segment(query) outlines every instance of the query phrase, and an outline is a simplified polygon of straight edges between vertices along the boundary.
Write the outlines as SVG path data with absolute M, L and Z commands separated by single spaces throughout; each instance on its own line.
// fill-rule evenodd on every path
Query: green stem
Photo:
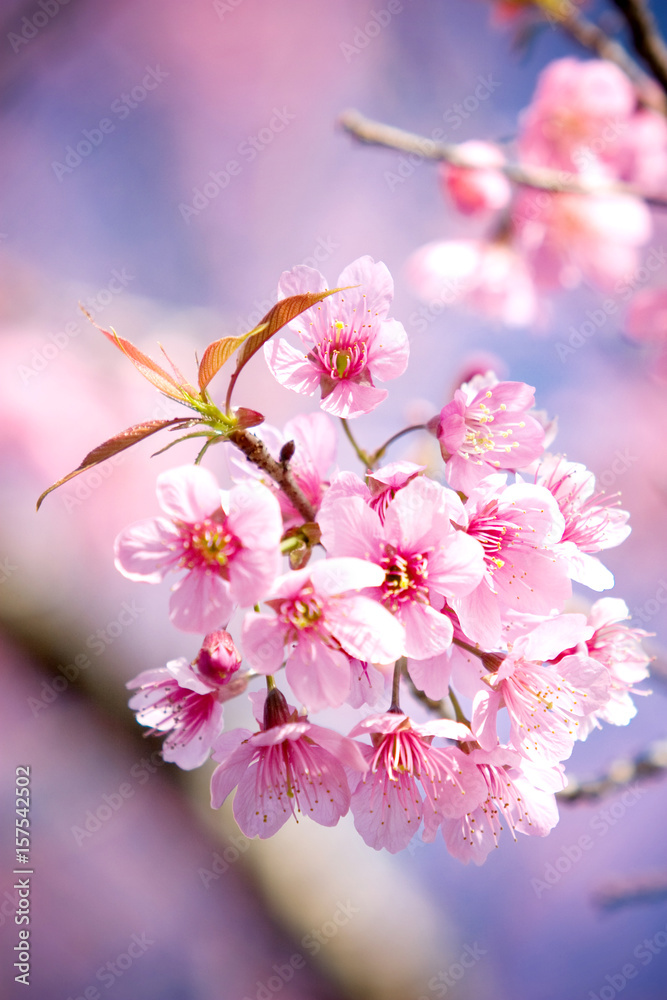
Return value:
M 427 425 L 423 424 L 412 425 L 398 432 L 389 438 L 370 458 L 369 468 L 372 468 L 383 456 L 389 446 L 403 436 L 411 432 L 419 430 L 427 430 Z
M 481 659 L 488 655 L 482 650 L 462 640 L 460 640 L 454 637 L 451 642 Z
M 464 713 L 456 696 L 450 686 L 449 691 L 449 698 L 453 706 L 455 712 L 456 720 L 457 721 L 464 724 L 469 727 L 470 723 Z
M 349 427 L 348 421 L 344 418 L 340 418 L 345 433 L 357 456 L 364 466 L 365 469 L 370 468 L 371 463 L 368 454 L 362 449 L 358 445 Z
M 401 675 L 407 664 L 406 657 L 401 657 L 395 664 L 393 677 L 392 690 L 392 701 L 389 710 L 390 713 L 394 713 L 403 714 L 400 705 L 400 681 Z

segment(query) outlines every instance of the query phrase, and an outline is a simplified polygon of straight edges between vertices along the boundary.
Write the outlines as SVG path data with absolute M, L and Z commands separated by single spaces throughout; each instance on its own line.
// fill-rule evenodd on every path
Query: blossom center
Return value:
M 485 562 L 491 572 L 504 566 L 505 559 L 501 557 L 501 553 L 514 543 L 520 531 L 520 527 L 508 519 L 503 517 L 496 501 L 486 505 L 483 509 L 472 516 L 468 526 L 467 533 L 478 540 L 483 545 Z
M 238 540 L 226 527 L 226 519 L 223 513 L 221 517 L 215 515 L 193 524 L 181 524 L 181 537 L 183 548 L 180 565 L 188 570 L 195 569 L 215 568 L 224 574 L 228 565 L 241 546 Z
M 306 588 L 296 597 L 280 602 L 278 612 L 281 620 L 297 633 L 315 627 L 323 615 L 323 605 L 321 600 L 313 593 L 312 588 Z
M 380 561 L 380 565 L 384 568 L 386 576 L 382 586 L 385 602 L 393 610 L 406 601 L 418 601 L 423 604 L 428 602 L 428 586 L 427 582 L 428 568 L 428 557 L 426 553 L 420 553 L 408 555 L 401 555 L 393 545 L 385 545 L 385 554 Z
M 321 374 L 334 380 L 347 379 L 357 379 L 367 366 L 367 346 L 364 340 L 357 339 L 357 333 L 338 320 L 333 324 L 331 332 L 318 343 L 309 354 L 307 358 L 319 368 Z
M 481 401 L 468 407 L 465 414 L 465 438 L 458 451 L 466 459 L 478 464 L 485 462 L 499 467 L 500 462 L 486 457 L 489 451 L 509 453 L 520 446 L 518 441 L 513 439 L 513 428 L 521 429 L 525 428 L 525 421 L 521 420 L 509 422 L 506 417 L 507 404 L 501 403 L 497 411 L 502 413 L 502 423 L 496 430 L 492 426 L 496 417 L 485 402 Z M 485 398 L 490 398 L 492 394 L 488 391 Z

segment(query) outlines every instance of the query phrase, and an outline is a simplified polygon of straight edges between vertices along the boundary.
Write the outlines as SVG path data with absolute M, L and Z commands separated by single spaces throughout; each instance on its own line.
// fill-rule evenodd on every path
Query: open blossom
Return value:
M 207 635 L 201 650 L 192 665 L 184 657 L 167 663 L 166 667 L 145 671 L 126 684 L 129 689 L 140 689 L 128 704 L 137 714 L 137 722 L 150 728 L 153 734 L 167 733 L 162 752 L 164 759 L 188 770 L 200 766 L 208 758 L 212 745 L 223 729 L 223 702 L 244 692 L 247 686 L 247 677 L 236 677 L 241 659 L 228 632 L 219 632 Z
M 458 151 L 470 163 L 475 165 L 475 169 L 455 166 L 445 163 L 440 164 L 440 176 L 443 189 L 451 198 L 458 210 L 465 214 L 475 214 L 486 211 L 497 211 L 506 207 L 511 199 L 511 186 L 507 178 L 498 168 L 504 165 L 505 159 L 501 150 L 491 143 L 472 140 L 459 144 Z
M 237 823 L 247 837 L 270 838 L 291 816 L 304 815 L 325 826 L 334 826 L 349 809 L 350 793 L 346 768 L 352 772 L 365 770 L 367 765 L 357 744 L 352 740 L 333 731 L 310 723 L 288 704 L 278 689 L 274 688 L 265 698 L 259 731 L 254 734 L 246 729 L 237 729 L 222 735 L 215 745 L 213 756 L 220 763 L 211 778 L 211 800 L 213 808 L 219 808 L 234 788 L 238 786 L 233 809 Z
M 534 405 L 534 388 L 520 382 L 499 382 L 491 372 L 482 378 L 476 377 L 456 390 L 454 398 L 428 426 L 438 438 L 448 481 L 453 488 L 468 493 L 486 476 L 498 470 L 517 470 L 527 466 L 541 455 L 544 439 L 544 428 L 530 412 Z
M 393 281 L 385 265 L 364 255 L 342 271 L 336 287 L 346 287 L 345 291 L 325 299 L 318 305 L 310 308 L 289 324 L 301 340 L 307 352 L 293 348 L 284 340 L 273 339 L 266 344 L 264 350 L 267 363 L 272 373 L 281 384 L 297 392 L 312 395 L 320 389 L 322 409 L 336 416 L 347 418 L 369 412 L 387 397 L 387 391 L 376 387 L 375 380 L 386 381 L 401 375 L 407 366 L 409 350 L 407 336 L 401 322 L 387 318 L 393 295 Z M 327 289 L 325 278 L 316 270 L 304 265 L 300 265 L 282 275 L 279 286 L 279 299 L 308 292 L 321 292 Z
M 471 861 L 477 865 L 483 864 L 490 851 L 498 846 L 498 838 L 501 831 L 508 828 L 516 841 L 516 832 L 534 836 L 546 836 L 558 821 L 558 810 L 554 793 L 566 786 L 561 766 L 535 766 L 507 747 L 496 746 L 493 750 L 473 749 L 469 754 L 469 760 L 478 770 L 486 785 L 486 794 L 482 803 L 459 818 L 442 820 L 441 826 L 443 837 L 450 853 L 466 865 Z
M 631 697 L 632 693 L 645 694 L 649 692 L 636 689 L 635 685 L 649 677 L 648 664 L 651 660 L 641 647 L 641 639 L 647 635 L 646 631 L 623 624 L 629 617 L 628 607 L 623 600 L 614 598 L 602 598 L 593 605 L 589 613 L 587 625 L 594 631 L 585 641 L 586 654 L 606 667 L 610 679 L 609 698 L 603 707 L 589 717 L 589 722 L 596 723 L 598 719 L 614 725 L 626 725 L 636 714 L 636 707 Z M 578 649 L 569 649 L 566 654 L 575 653 Z
M 575 741 L 588 733 L 586 728 L 579 731 L 582 720 L 605 706 L 609 699 L 610 678 L 605 666 L 584 653 L 567 654 L 555 663 L 548 663 L 567 649 L 589 637 L 591 631 L 583 615 L 565 614 L 548 620 L 517 639 L 496 670 L 485 677 L 486 689 L 479 692 L 473 703 L 472 729 L 481 746 L 489 751 L 497 744 L 496 720 L 499 708 L 506 707 L 510 721 L 510 744 L 530 760 L 551 764 L 569 758 Z
M 418 659 L 435 655 L 450 646 L 453 632 L 451 621 L 430 605 L 431 592 L 447 597 L 463 595 L 475 588 L 483 574 L 483 549 L 478 541 L 455 529 L 451 523 L 451 504 L 454 494 L 431 480 L 418 476 L 400 490 L 386 508 L 384 519 L 358 496 L 344 498 L 323 504 L 319 517 L 323 544 L 335 556 L 356 556 L 379 565 L 385 575 L 381 583 L 368 590 L 368 594 L 383 604 L 405 628 L 405 644 L 400 653 Z
M 459 816 L 478 805 L 486 796 L 486 787 L 479 773 L 462 751 L 455 747 L 432 747 L 433 738 L 463 739 L 470 738 L 470 731 L 462 724 L 443 719 L 419 726 L 403 714 L 390 712 L 366 718 L 351 731 L 350 735 L 371 734 L 372 745 L 360 745 L 369 769 L 358 776 L 351 803 L 356 828 L 368 845 L 376 849 L 385 848 L 394 853 L 405 848 L 424 822 L 425 838 L 432 839 L 443 817 Z
M 332 558 L 284 575 L 276 581 L 267 601 L 276 613 L 272 615 L 251 613 L 246 616 L 243 629 L 243 647 L 249 664 L 261 674 L 274 674 L 286 659 L 286 678 L 296 696 L 312 711 L 342 704 L 351 692 L 351 658 L 378 663 L 394 662 L 401 654 L 404 643 L 404 629 L 377 601 L 354 591 L 383 585 L 385 571 L 375 563 L 353 558 Z
M 169 570 L 186 570 L 186 575 L 171 589 L 170 618 L 175 626 L 186 631 L 206 633 L 228 622 L 236 605 L 249 606 L 261 600 L 280 571 L 282 521 L 278 502 L 269 490 L 259 482 L 244 482 L 230 491 L 226 512 L 222 505 L 220 490 L 212 473 L 199 466 L 186 466 L 160 474 L 157 481 L 158 502 L 167 516 L 142 520 L 126 529 L 116 539 L 116 566 L 127 578 L 153 583 L 160 582 Z
M 264 442 L 274 458 L 279 461 L 283 447 L 291 441 L 295 447 L 288 464 L 293 478 L 315 511 L 319 508 L 324 494 L 329 485 L 328 476 L 336 456 L 337 437 L 334 422 L 323 413 L 316 413 L 299 415 L 286 423 L 282 433 L 269 425 L 263 424 L 256 433 Z M 236 455 L 230 461 L 243 471 L 244 477 L 250 476 L 261 480 L 275 495 L 280 505 L 285 527 L 303 523 L 303 518 L 282 490 L 278 489 L 273 481 L 244 457 Z
M 567 561 L 569 574 L 572 579 L 598 592 L 614 586 L 614 575 L 592 554 L 619 545 L 632 531 L 627 523 L 629 513 L 618 508 L 616 499 L 595 490 L 595 476 L 582 464 L 569 462 L 561 456 L 547 455 L 537 466 L 535 482 L 549 490 L 555 499 L 565 522 L 563 533 L 556 550 L 561 558 Z
M 507 475 L 497 474 L 485 478 L 471 493 L 464 507 L 453 500 L 458 509 L 453 516 L 456 524 L 482 545 L 484 552 L 484 573 L 479 585 L 468 594 L 459 596 L 451 602 L 467 635 L 488 649 L 497 646 L 504 625 L 514 617 L 526 615 L 548 615 L 561 608 L 572 592 L 566 562 L 559 560 L 553 549 L 562 537 L 564 520 L 553 497 L 544 487 L 519 482 L 507 485 Z

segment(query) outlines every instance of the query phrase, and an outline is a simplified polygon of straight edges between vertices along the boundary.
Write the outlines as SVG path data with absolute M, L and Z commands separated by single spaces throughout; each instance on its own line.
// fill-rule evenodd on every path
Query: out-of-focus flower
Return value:
M 508 205 L 511 197 L 511 186 L 506 176 L 497 168 L 504 165 L 505 158 L 501 150 L 491 143 L 473 140 L 459 144 L 458 150 L 475 168 L 453 166 L 443 162 L 440 167 L 440 176 L 443 189 L 450 197 L 459 211 L 469 215 L 502 210 Z
M 270 369 L 280 383 L 297 392 L 312 395 L 320 389 L 322 409 L 336 416 L 347 418 L 369 412 L 387 397 L 387 391 L 376 387 L 374 380 L 387 381 L 401 375 L 407 366 L 409 350 L 407 336 L 401 323 L 387 317 L 393 296 L 393 281 L 385 265 L 365 255 L 344 269 L 338 280 L 338 287 L 348 287 L 347 291 L 337 296 L 334 304 L 330 298 L 302 313 L 290 326 L 308 350 L 305 355 L 283 340 L 273 340 L 265 345 L 265 356 Z M 282 275 L 279 286 L 279 299 L 308 292 L 323 292 L 328 286 L 319 271 L 304 265 L 300 265 Z
M 261 600 L 280 571 L 282 520 L 277 499 L 259 482 L 245 482 L 230 491 L 227 513 L 222 507 L 220 490 L 212 473 L 199 466 L 186 466 L 161 474 L 157 481 L 158 502 L 167 516 L 140 521 L 124 530 L 116 539 L 116 566 L 127 578 L 153 583 L 160 582 L 169 570 L 187 570 L 186 576 L 173 587 L 170 603 L 170 619 L 176 627 L 192 632 L 207 632 L 227 623 L 236 605 L 249 606 Z

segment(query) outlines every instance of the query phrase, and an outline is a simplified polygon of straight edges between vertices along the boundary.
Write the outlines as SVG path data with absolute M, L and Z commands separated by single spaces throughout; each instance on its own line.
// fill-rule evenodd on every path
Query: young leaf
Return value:
M 248 333 L 237 337 L 226 337 L 212 343 L 205 349 L 199 368 L 198 378 L 200 390 L 203 391 L 220 369 L 236 350 L 246 339 L 260 330 L 263 324 Z
M 133 426 L 121 432 L 92 450 L 83 460 L 80 466 L 51 486 L 40 495 L 36 505 L 38 510 L 47 495 L 61 485 L 83 472 L 97 465 L 165 427 L 182 423 L 191 424 L 191 417 L 162 420 L 151 420 Z
M 99 326 L 85 309 L 81 307 L 83 312 L 94 326 L 126 355 L 145 378 L 166 395 L 181 402 L 187 402 L 183 389 L 175 380 L 155 362 L 127 340 L 118 336 L 115 330 L 108 331 Z
M 336 288 L 317 293 L 304 293 L 288 297 L 278 302 L 264 317 L 259 325 L 244 338 L 244 342 L 237 356 L 237 366 L 230 380 L 226 401 L 226 409 L 229 409 L 233 388 L 243 367 L 254 355 L 276 332 L 303 312 L 332 294 L 345 290 L 344 288 Z

